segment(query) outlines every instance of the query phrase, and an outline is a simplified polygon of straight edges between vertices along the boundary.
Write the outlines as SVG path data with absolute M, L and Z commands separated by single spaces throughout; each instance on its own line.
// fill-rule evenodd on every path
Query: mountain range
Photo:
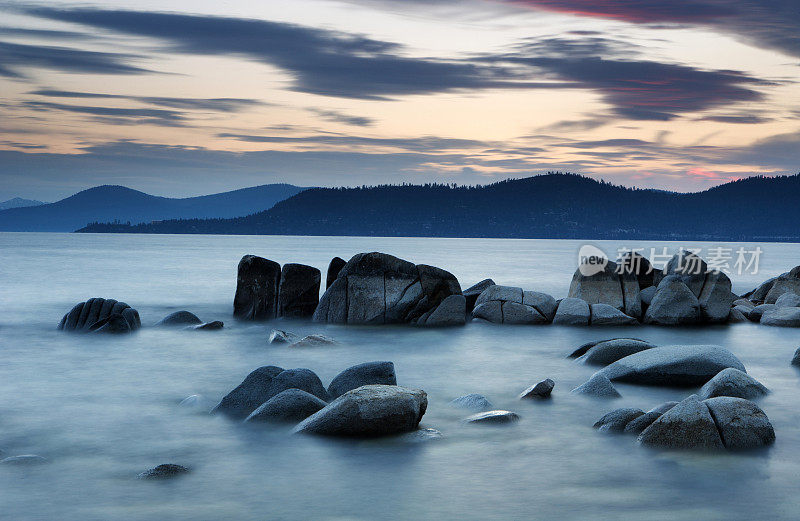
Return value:
M 34 206 L 7 209 L 0 211 L 0 231 L 72 232 L 92 222 L 104 221 L 136 224 L 168 219 L 193 218 L 221 218 L 242 216 L 268 209 L 278 202 L 301 192 L 304 188 L 286 184 L 270 184 L 210 195 L 186 198 L 171 198 L 155 196 L 121 186 L 105 185 L 88 189 L 56 202 Z
M 776 177 L 757 176 L 724 184 L 701 192 L 683 193 L 622 187 L 573 174 L 551 173 L 522 179 L 508 180 L 484 186 L 426 185 L 400 185 L 348 188 L 313 188 L 298 193 L 267 210 L 241 217 L 218 219 L 180 219 L 134 225 L 94 224 L 81 228 L 82 232 L 248 234 L 299 235 L 475 237 L 674 240 L 763 241 L 800 242 L 800 175 Z
M 47 204 L 39 200 L 24 199 L 19 197 L 15 197 L 5 201 L 0 202 L 0 210 L 4 210 L 13 208 L 17 208 L 37 206 Z

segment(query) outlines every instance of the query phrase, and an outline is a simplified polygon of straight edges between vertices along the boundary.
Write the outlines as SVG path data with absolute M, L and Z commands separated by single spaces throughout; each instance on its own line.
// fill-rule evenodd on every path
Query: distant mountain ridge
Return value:
M 88 189 L 56 202 L 33 207 L 15 208 L 0 211 L 0 231 L 34 231 L 71 232 L 91 222 L 104 221 L 128 222 L 135 224 L 167 219 L 194 218 L 220 218 L 241 216 L 268 209 L 278 202 L 300 192 L 306 188 L 285 184 L 269 184 L 210 195 L 186 198 L 171 198 L 156 196 L 121 186 L 105 185 Z
M 16 208 L 39 206 L 47 203 L 41 201 L 21 198 L 19 197 L 15 197 L 5 201 L 0 202 L 0 210 Z
M 777 177 L 751 177 L 695 193 L 682 193 L 621 187 L 574 174 L 552 173 L 475 187 L 430 184 L 349 188 L 315 188 L 304 191 L 277 204 L 271 209 L 243 217 L 228 219 L 200 219 L 174 220 L 134 226 L 95 224 L 82 228 L 82 232 L 249 234 L 306 235 L 538 238 L 756 241 L 800 242 L 800 175 Z

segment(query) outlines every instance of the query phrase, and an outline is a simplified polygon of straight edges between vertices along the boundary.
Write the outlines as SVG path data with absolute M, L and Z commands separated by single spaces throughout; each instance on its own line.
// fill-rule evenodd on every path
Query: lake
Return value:
M 29 453 L 45 456 L 51 463 L 33 467 L 0 466 L 0 519 L 53 520 L 217 520 L 574 519 L 663 520 L 797 519 L 800 506 L 796 480 L 800 474 L 800 372 L 788 364 L 800 342 L 798 331 L 750 324 L 677 329 L 642 326 L 607 329 L 546 326 L 502 326 L 473 322 L 462 328 L 431 330 L 408 327 L 347 327 L 306 322 L 238 323 L 231 318 L 237 262 L 245 253 L 316 266 L 324 272 L 333 255 L 345 258 L 362 251 L 380 251 L 450 270 L 465 288 L 484 278 L 565 297 L 582 241 L 257 236 L 28 234 L 0 233 L 0 448 L 6 456 Z M 585 341 L 632 335 L 658 344 L 711 343 L 728 347 L 772 393 L 758 402 L 772 422 L 778 439 L 770 449 L 734 455 L 658 451 L 637 446 L 634 437 L 596 432 L 591 424 L 617 406 L 649 409 L 667 400 L 680 400 L 693 390 L 617 385 L 623 398 L 609 401 L 568 394 L 595 371 L 564 357 Z M 399 384 L 426 390 L 430 404 L 421 425 L 442 431 L 443 439 L 414 445 L 391 440 L 341 441 L 291 435 L 288 428 L 246 425 L 177 407 L 188 394 L 204 395 L 210 408 L 259 365 L 314 369 L 326 386 L 337 373 L 353 364 L 377 360 L 393 360 Z M 217 333 L 145 328 L 127 337 L 72 335 L 55 330 L 58 321 L 74 304 L 92 297 L 116 298 L 134 306 L 148 327 L 172 311 L 188 309 L 204 320 L 224 320 L 225 328 Z M 621 247 L 694 248 L 762 248 L 758 273 L 732 274 L 737 293 L 800 264 L 800 245 L 592 241 L 609 254 Z M 497 407 L 517 412 L 522 420 L 507 426 L 469 426 L 458 422 L 470 413 L 447 405 L 455 397 L 474 392 L 486 395 Z M 301 349 L 266 344 L 272 326 L 302 334 L 321 333 L 338 340 L 338 345 Z M 164 462 L 190 466 L 191 474 L 160 483 L 135 480 L 136 474 Z M 547 376 L 557 383 L 548 402 L 520 402 L 516 395 Z

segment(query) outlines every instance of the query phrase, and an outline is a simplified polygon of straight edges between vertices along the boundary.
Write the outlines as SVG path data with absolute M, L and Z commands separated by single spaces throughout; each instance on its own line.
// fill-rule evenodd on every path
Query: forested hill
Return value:
M 240 218 L 172 220 L 134 226 L 95 223 L 78 231 L 86 232 L 245 234 L 300 235 L 488 237 L 517 238 L 662 239 L 800 241 L 800 176 L 750 178 L 725 184 L 702 192 L 688 194 L 620 187 L 573 174 L 549 174 L 522 179 L 505 181 L 485 186 L 415 185 L 309 189 L 279 203 L 269 210 Z

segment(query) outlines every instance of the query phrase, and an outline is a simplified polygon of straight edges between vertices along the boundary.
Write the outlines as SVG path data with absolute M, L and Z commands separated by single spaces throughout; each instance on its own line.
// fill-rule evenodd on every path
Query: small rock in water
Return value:
M 475 393 L 471 393 L 459 397 L 451 401 L 450 404 L 455 407 L 459 407 L 478 411 L 482 411 L 490 409 L 494 406 L 492 404 L 487 398 L 480 394 Z
M 243 421 L 248 422 L 275 422 L 296 423 L 303 420 L 322 409 L 328 404 L 323 400 L 303 390 L 292 388 L 283 391 L 274 396 L 260 406 Z
M 516 413 L 505 410 L 493 410 L 476 414 L 468 417 L 462 420 L 463 422 L 472 424 L 475 423 L 481 424 L 485 423 L 494 424 L 501 424 L 515 422 L 519 420 L 519 416 Z
M 550 398 L 553 389 L 555 384 L 553 380 L 548 378 L 530 387 L 521 393 L 519 397 L 521 399 L 529 398 L 534 399 L 541 399 Z
M 162 464 L 139 474 L 136 479 L 149 480 L 172 478 L 182 474 L 188 473 L 189 469 L 183 466 L 175 464 Z
M 204 323 L 197 325 L 193 326 L 189 326 L 188 329 L 197 330 L 218 330 L 224 328 L 224 323 L 221 321 L 211 321 L 213 322 Z
M 29 454 L 21 455 L 10 457 L 0 460 L 0 464 L 25 466 L 32 465 L 38 465 L 48 463 L 48 460 L 45 458 L 37 455 Z
M 196 315 L 188 311 L 184 310 L 172 313 L 154 325 L 157 326 L 184 326 L 201 324 L 202 322 Z
M 595 423 L 593 427 L 601 431 L 618 432 L 622 432 L 630 422 L 642 416 L 644 413 L 641 409 L 631 408 L 620 408 L 606 414 Z
M 333 345 L 337 343 L 332 339 L 320 334 L 312 334 L 304 337 L 300 340 L 289 345 L 289 347 L 311 347 L 329 345 Z
M 572 394 L 583 394 L 596 397 L 609 398 L 618 398 L 622 396 L 613 386 L 610 380 L 606 377 L 599 374 L 595 374 L 585 383 L 571 391 Z
M 800 348 L 798 348 L 795 352 L 791 362 L 791 365 L 798 366 L 800 366 Z
M 421 443 L 441 439 L 443 438 L 443 434 L 438 430 L 431 428 L 420 428 L 420 429 L 398 436 L 397 440 L 410 443 Z
M 268 344 L 285 343 L 290 343 L 291 341 L 290 337 L 293 337 L 294 335 L 285 331 L 273 329 L 270 333 L 268 340 Z

